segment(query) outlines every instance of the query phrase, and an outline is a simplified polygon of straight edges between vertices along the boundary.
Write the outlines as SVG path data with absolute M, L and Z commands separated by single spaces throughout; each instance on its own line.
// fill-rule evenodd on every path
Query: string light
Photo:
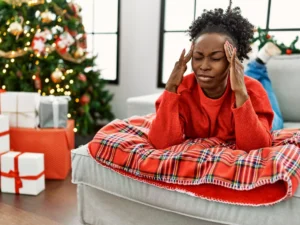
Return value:
M 6 63 L 5 68 L 8 68 L 9 66 L 9 64 L 7 64 Z
M 5 90 L 6 88 L 6 86 L 4 85 L 2 85 L 2 89 Z
M 30 21 L 26 21 L 27 26 L 29 23 L 30 25 Z
M 42 96 L 46 96 L 46 93 L 44 92 L 43 91 Z
M 15 61 L 15 59 L 12 58 L 11 61 L 13 64 Z
M 71 118 L 71 114 L 69 112 L 67 115 L 68 118 Z
M 30 37 L 30 33 L 28 33 L 27 32 L 26 37 Z
M 53 42 L 52 47 L 56 47 L 56 44 L 54 43 Z
M 6 25 L 9 25 L 10 23 L 9 19 L 6 23 Z
M 61 88 L 60 91 L 63 92 L 64 92 L 64 88 Z
M 6 69 L 2 69 L 4 70 L 1 72 L 6 73 Z
M 65 80 L 65 76 L 62 76 L 61 79 L 64 80 Z
M 33 54 L 30 54 L 30 57 L 33 57 Z
M 38 91 L 39 95 L 41 92 L 40 88 Z
M 39 61 L 38 60 L 34 63 L 37 65 L 39 65 Z
M 5 33 L 4 31 L 3 36 L 6 36 L 6 32 Z
M 65 85 L 65 88 L 68 89 L 69 89 L 69 85 Z
M 60 17 L 56 20 L 59 22 L 63 21 L 62 20 Z
M 60 88 L 60 85 L 58 84 L 57 83 L 56 88 Z
M 39 57 L 40 57 L 40 53 L 37 53 L 36 56 Z
M 27 42 L 26 45 L 29 46 L 30 44 L 30 42 Z
M 72 80 L 70 80 L 70 84 L 73 84 L 75 82 Z
M 34 81 L 36 79 L 36 75 L 33 75 L 32 78 Z
M 72 130 L 76 133 L 78 130 L 79 129 L 75 128 Z
M 45 83 L 48 83 L 49 81 L 49 79 L 47 77 L 45 80 Z
M 50 92 L 50 94 L 54 94 L 55 90 L 53 89 L 51 89 Z
M 28 48 L 26 47 L 25 46 L 24 51 L 28 51 Z
M 2 39 L 0 37 L 0 43 L 2 43 Z
M 29 31 L 34 32 L 34 28 L 30 28 L 32 29 Z
M 79 102 L 79 98 L 76 98 L 75 101 L 77 104 Z

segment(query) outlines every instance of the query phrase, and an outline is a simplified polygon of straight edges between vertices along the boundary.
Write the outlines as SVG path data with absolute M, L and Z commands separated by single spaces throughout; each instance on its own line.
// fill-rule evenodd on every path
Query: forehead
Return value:
M 226 35 L 215 33 L 205 33 L 207 34 L 200 35 L 195 41 L 195 49 L 201 50 L 200 49 L 204 50 L 208 50 L 208 49 L 212 51 L 213 50 L 222 48 L 221 49 L 225 48 L 223 47 L 227 39 L 228 39 Z

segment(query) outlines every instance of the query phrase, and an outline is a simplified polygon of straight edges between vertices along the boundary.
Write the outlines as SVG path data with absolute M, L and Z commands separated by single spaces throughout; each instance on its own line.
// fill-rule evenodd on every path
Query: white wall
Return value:
M 114 98 L 112 102 L 113 111 L 116 117 L 122 119 L 127 117 L 126 99 L 130 97 L 162 92 L 163 89 L 157 87 L 158 60 L 159 52 L 160 11 L 161 0 L 121 0 L 120 25 L 120 53 L 119 70 L 119 85 L 108 85 L 107 88 L 114 94 Z

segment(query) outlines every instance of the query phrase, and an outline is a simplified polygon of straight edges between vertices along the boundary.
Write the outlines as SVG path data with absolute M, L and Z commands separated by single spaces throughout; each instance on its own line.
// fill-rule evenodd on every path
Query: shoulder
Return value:
M 261 96 L 267 95 L 267 94 L 261 83 L 255 79 L 252 78 L 246 75 L 244 77 L 245 84 L 247 88 L 248 94 L 252 96 L 263 97 Z

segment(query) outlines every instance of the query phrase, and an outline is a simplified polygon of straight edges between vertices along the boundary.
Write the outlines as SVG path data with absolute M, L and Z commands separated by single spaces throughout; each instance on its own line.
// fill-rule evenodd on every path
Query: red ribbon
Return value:
M 5 132 L 0 132 L 0 137 L 3 136 L 10 134 L 9 133 L 9 131 L 3 131 Z
M 22 152 L 14 157 L 14 171 L 11 170 L 7 173 L 1 172 L 1 174 L 0 175 L 5 177 L 14 178 L 15 180 L 15 193 L 18 194 L 19 194 L 19 189 L 23 187 L 23 184 L 21 179 L 30 180 L 35 180 L 39 179 L 43 174 L 44 176 L 44 171 L 37 175 L 33 176 L 20 176 L 19 173 L 19 156 L 23 154 Z

